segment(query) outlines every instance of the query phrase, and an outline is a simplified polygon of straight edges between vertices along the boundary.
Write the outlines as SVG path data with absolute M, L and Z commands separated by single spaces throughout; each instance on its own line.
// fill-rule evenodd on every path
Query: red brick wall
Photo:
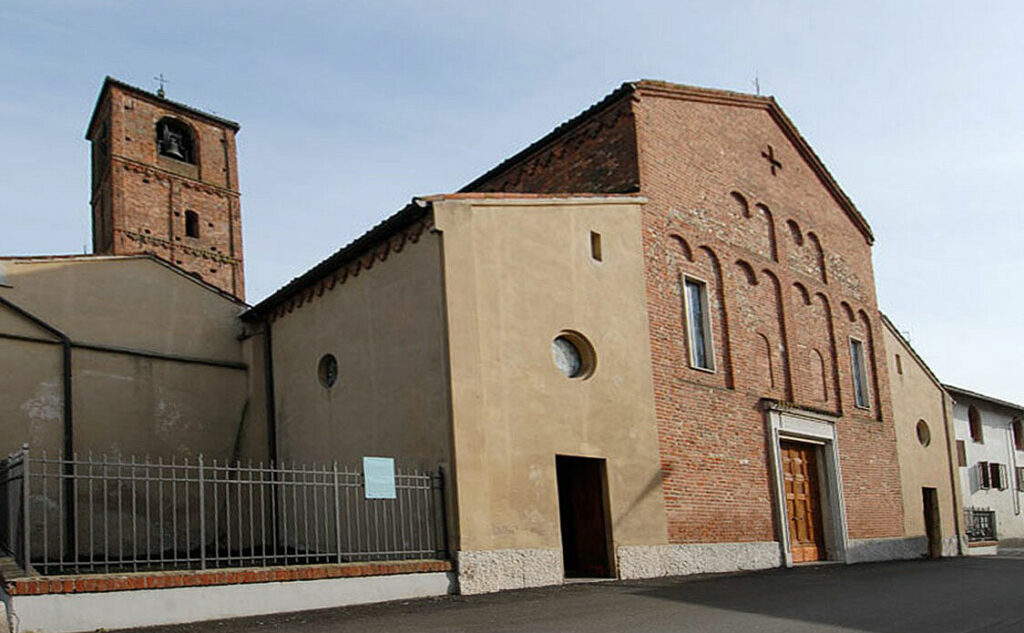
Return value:
M 635 191 L 639 181 L 637 165 L 635 129 L 629 96 L 627 95 L 609 105 L 566 133 L 535 149 L 503 169 L 499 169 L 473 187 L 472 191 L 536 193 L 586 192 L 591 193 L 619 193 Z
M 870 350 L 881 337 L 868 242 L 800 155 L 799 150 L 765 109 L 703 102 L 643 94 L 635 109 L 640 132 L 642 193 L 651 199 L 645 210 L 649 310 L 670 539 L 674 542 L 773 540 L 770 468 L 767 464 L 764 415 L 757 405 L 761 397 L 780 399 L 843 416 L 837 424 L 850 538 L 898 536 L 902 533 L 902 510 L 894 431 L 884 362 Z M 689 367 L 678 278 L 683 274 L 699 275 L 714 285 L 714 336 L 718 370 L 713 376 Z M 869 351 L 871 409 L 855 409 L 848 337 L 863 339 Z M 761 154 L 770 144 L 783 165 L 775 176 Z M 715 275 L 708 270 L 712 252 L 723 273 Z
M 170 104 L 114 86 L 98 109 L 96 133 L 106 121 L 108 130 L 106 161 L 94 161 L 94 170 L 101 169 L 101 175 L 95 176 L 93 194 L 94 252 L 106 254 L 154 253 L 211 284 L 244 299 L 244 269 L 234 132 L 231 128 L 191 114 Z M 156 126 L 160 119 L 169 115 L 187 123 L 193 130 L 196 141 L 196 165 L 189 164 L 159 155 L 156 143 Z M 199 214 L 199 238 L 187 237 L 185 230 L 185 213 L 188 209 Z M 93 137 L 94 146 L 101 139 Z
M 903 514 L 895 440 L 868 241 L 763 104 L 725 104 L 715 99 L 680 99 L 640 88 L 637 99 L 623 99 L 618 108 L 631 107 L 632 115 L 620 118 L 636 125 L 641 194 L 646 195 L 644 226 L 648 300 L 656 402 L 670 540 L 675 543 L 776 540 L 765 416 L 758 403 L 764 396 L 841 415 L 837 428 L 850 538 L 876 538 L 902 535 Z M 541 149 L 476 186 L 484 191 L 601 191 L 604 180 L 590 178 L 575 166 L 590 164 L 580 153 L 594 151 L 593 162 L 625 165 L 634 158 L 621 141 L 633 134 L 618 131 L 614 136 L 623 147 L 599 135 L 548 163 L 538 160 L 549 149 Z M 691 275 L 708 282 L 716 372 L 710 373 L 690 368 L 681 289 L 681 276 Z M 865 341 L 872 404 L 865 411 L 854 406 L 849 336 Z M 774 175 L 761 153 L 770 145 L 783 167 Z M 624 155 L 617 162 L 606 155 L 618 148 Z

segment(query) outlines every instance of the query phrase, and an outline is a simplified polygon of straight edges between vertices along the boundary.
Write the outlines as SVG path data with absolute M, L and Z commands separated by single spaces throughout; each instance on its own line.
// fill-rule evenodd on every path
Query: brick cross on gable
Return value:
M 767 147 L 767 151 L 762 151 L 761 155 L 769 162 L 772 175 L 775 176 L 777 171 L 782 169 L 782 163 L 775 157 L 773 147 L 769 144 Z

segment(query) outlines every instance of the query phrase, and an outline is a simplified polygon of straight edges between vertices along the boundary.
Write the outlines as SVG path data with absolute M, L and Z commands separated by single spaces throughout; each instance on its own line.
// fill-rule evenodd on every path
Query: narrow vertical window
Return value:
M 855 395 L 855 405 L 860 408 L 869 408 L 869 399 L 866 368 L 863 342 L 856 339 L 850 339 L 853 376 Z
M 964 440 L 956 440 L 957 465 L 960 467 L 965 467 L 968 465 L 966 455 L 966 449 Z
M 185 214 L 185 231 L 187 237 L 198 238 L 200 237 L 199 217 L 196 212 L 189 210 Z
M 692 367 L 709 371 L 714 371 L 714 364 L 711 337 L 710 319 L 708 307 L 707 288 L 706 283 L 685 277 L 685 296 L 690 355 L 690 362 Z
M 592 258 L 596 261 L 603 261 L 602 254 L 601 234 L 591 230 L 590 235 L 591 252 Z
M 1022 428 L 1022 421 L 1019 419 L 1014 419 L 1011 424 L 1014 447 L 1018 451 L 1024 451 L 1024 428 Z
M 989 462 L 982 461 L 977 463 L 978 480 L 979 488 L 984 489 L 988 489 L 992 487 L 991 482 L 991 471 L 989 466 Z
M 903 369 L 901 357 L 898 353 L 895 356 L 895 362 L 896 366 L 897 374 L 902 375 L 903 373 Z

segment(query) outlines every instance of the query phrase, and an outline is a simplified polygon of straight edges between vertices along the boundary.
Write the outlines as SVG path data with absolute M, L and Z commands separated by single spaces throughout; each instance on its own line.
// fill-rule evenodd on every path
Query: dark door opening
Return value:
M 937 490 L 933 488 L 924 487 L 922 492 L 924 515 L 925 531 L 928 541 L 928 554 L 930 558 L 938 558 L 942 556 L 941 528 Z
M 556 467 L 563 556 L 566 577 L 611 577 L 613 573 L 610 554 L 611 546 L 605 460 L 592 458 L 556 456 Z

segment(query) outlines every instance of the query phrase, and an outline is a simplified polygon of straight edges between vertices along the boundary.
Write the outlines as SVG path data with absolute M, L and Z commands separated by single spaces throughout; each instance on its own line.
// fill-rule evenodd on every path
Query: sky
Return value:
M 158 73 L 168 78 L 167 97 L 242 123 L 238 143 L 248 301 L 260 300 L 419 195 L 454 191 L 627 81 L 648 78 L 737 91 L 773 94 L 871 225 L 877 239 L 873 254 L 879 304 L 943 381 L 1024 404 L 1022 328 L 1024 265 L 1024 176 L 1024 3 L 991 1 L 713 2 L 413 1 L 348 2 L 5 0 L 0 7 L 0 254 L 80 253 L 89 248 L 89 149 L 83 132 L 105 75 L 155 91 Z

